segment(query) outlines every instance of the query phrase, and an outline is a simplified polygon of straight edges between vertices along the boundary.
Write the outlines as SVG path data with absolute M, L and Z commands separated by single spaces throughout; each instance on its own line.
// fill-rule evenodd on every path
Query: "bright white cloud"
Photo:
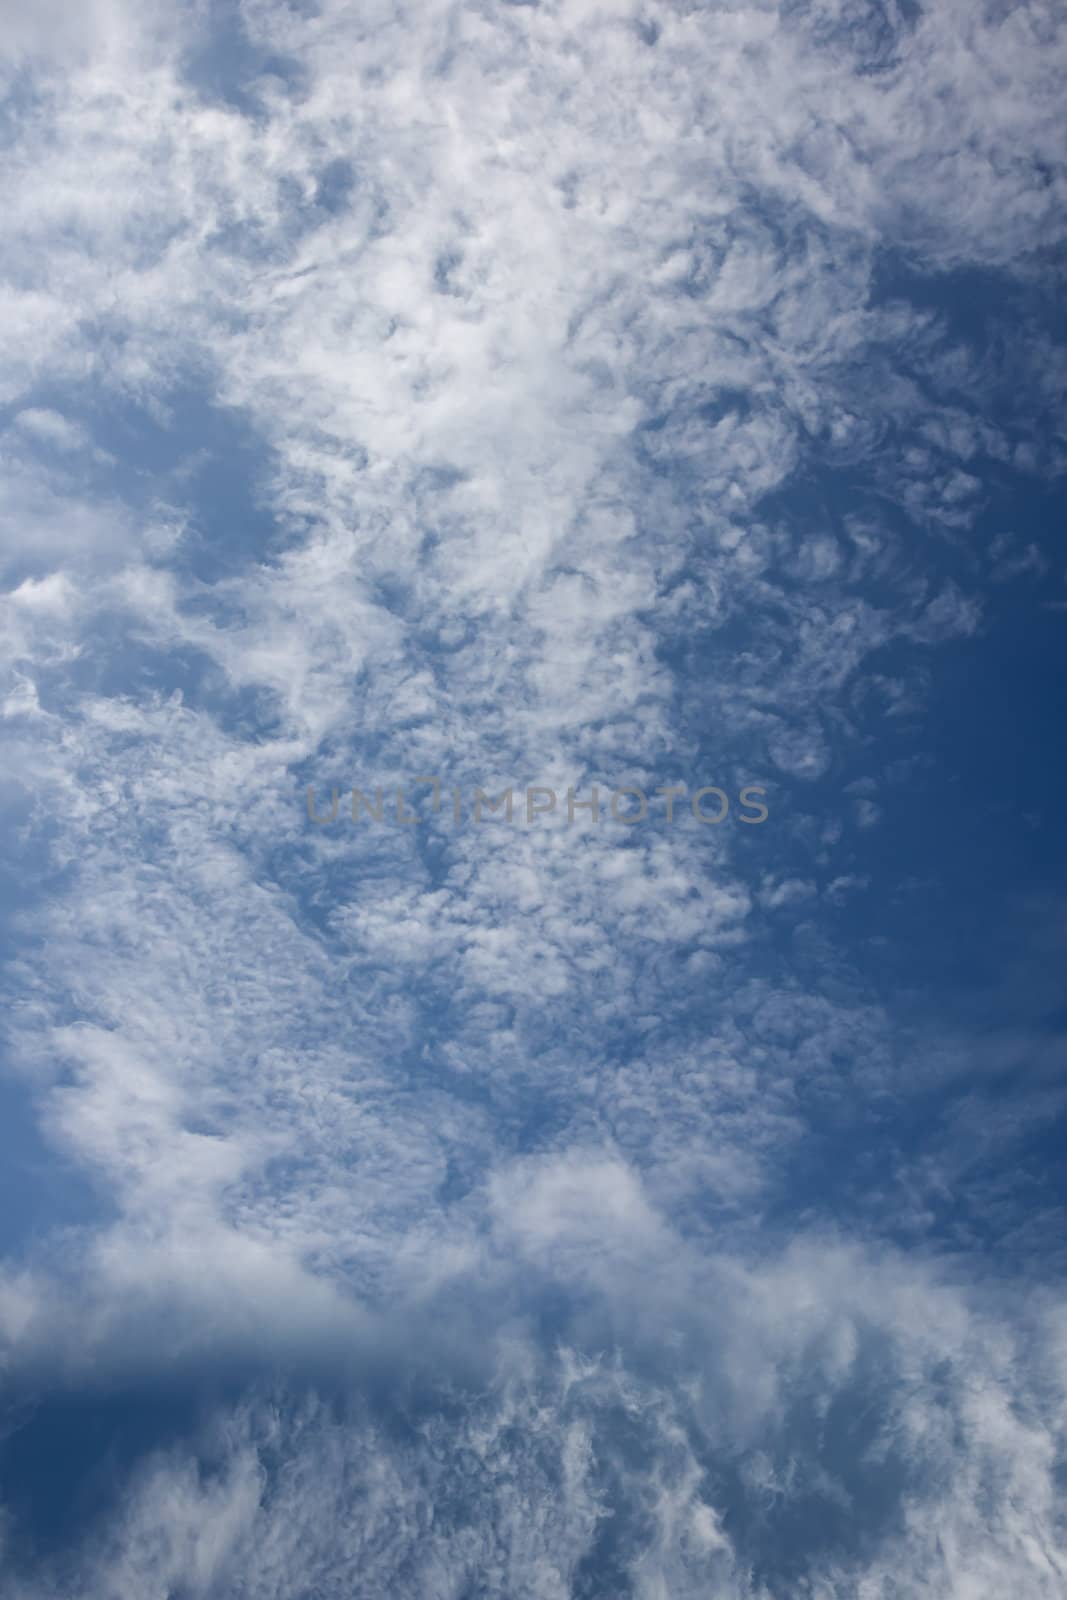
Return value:
M 1065 25 L 1052 7 L 679 5 L 287 4 L 275 0 L 143 10 L 110 1 L 69 20 L 0 7 L 7 36 L 0 401 L 3 810 L 20 842 L 8 1036 L 14 1079 L 55 1159 L 89 1178 L 93 1202 L 0 1278 L 7 1371 L 28 1385 L 271 1355 L 293 1382 L 220 1407 L 204 1434 L 139 1463 L 121 1509 L 36 1573 L 12 1557 L 14 1595 L 124 1596 L 590 1594 L 872 1600 L 1053 1595 L 1062 1583 L 1063 1311 L 1051 1292 L 1019 1326 L 1007 1298 L 895 1247 L 966 1173 L 959 1122 L 923 1157 L 893 1154 L 968 1041 L 919 1041 L 868 985 L 837 931 L 870 886 L 853 837 L 881 835 L 892 781 L 864 746 L 866 706 L 901 724 L 921 712 L 931 655 L 983 628 L 982 580 L 1048 571 L 1028 534 L 971 547 L 994 466 L 1049 485 L 1067 460 L 1055 405 L 1063 351 L 989 356 L 953 321 L 953 273 L 994 274 L 1029 306 L 1062 242 L 1067 167 L 1059 125 Z M 678 824 L 472 821 L 474 788 L 665 786 L 764 784 L 780 831 Z M 412 829 L 345 818 L 349 790 L 443 782 L 442 811 Z M 433 1401 L 391 1375 L 386 1420 L 357 1398 L 375 1364 L 406 1358 Z M 855 1237 L 826 1239 L 815 1178 L 835 1183 Z M 339 823 L 316 829 L 303 812 L 307 785 L 344 791 Z M 814 810 L 852 749 L 875 776 Z M 258 481 L 226 455 L 233 416 L 253 439 Z M 348 1396 L 338 1415 L 301 1374 L 326 1365 Z M 856 492 L 844 511 L 823 488 L 835 473 Z

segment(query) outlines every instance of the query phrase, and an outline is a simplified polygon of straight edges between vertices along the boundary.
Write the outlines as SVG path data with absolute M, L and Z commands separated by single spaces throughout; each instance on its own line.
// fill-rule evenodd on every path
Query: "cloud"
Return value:
M 72 1582 L 104 1596 L 181 1586 L 205 1595 L 390 1592 L 460 1594 L 472 1581 L 518 1593 L 567 1595 L 589 1586 L 637 1595 L 719 1593 L 756 1600 L 791 1584 L 802 1592 L 851 1599 L 933 1581 L 955 1598 L 1011 1575 L 1023 1595 L 1052 1595 L 1065 1558 L 1055 1528 L 1055 1465 L 1063 1428 L 1062 1344 L 1056 1322 L 1036 1307 L 1025 1333 L 1005 1310 L 898 1258 L 879 1259 L 829 1241 L 809 1241 L 757 1266 L 689 1262 L 696 1276 L 656 1281 L 656 1301 L 672 1320 L 672 1341 L 626 1362 L 615 1351 L 589 1356 L 564 1339 L 549 1354 L 518 1329 L 501 1329 L 488 1373 L 442 1390 L 385 1376 L 365 1398 L 320 1376 L 317 1387 L 268 1386 L 207 1414 L 179 1439 L 158 1438 L 128 1467 L 110 1516 L 67 1545 L 52 1570 L 12 1591 L 23 1596 L 59 1592 Z M 553 1202 L 553 1241 L 588 1239 L 590 1220 Z M 626 1238 L 633 1215 L 630 1199 L 601 1211 Z M 619 1288 L 619 1315 L 649 1320 L 644 1304 Z M 559 1167 L 535 1180 L 542 1219 L 547 1184 L 558 1197 Z M 572 1261 L 598 1272 L 597 1259 L 579 1251 Z M 1024 1379 L 1017 1358 L 1023 1341 L 1030 1352 Z M 566 1188 L 582 1181 L 575 1161 Z
M 169 11 L 99 3 L 59 29 L 52 8 L 7 18 L 2 316 L 3 691 L 7 1089 L 46 1141 L 47 1161 L 88 1181 L 76 1218 L 16 1213 L 0 1294 L 5 1373 L 24 1440 L 58 1397 L 180 1382 L 201 1422 L 150 1440 L 66 1547 L 32 1547 L 21 1503 L 6 1528 L 14 1595 L 615 1595 L 888 1600 L 895 1594 L 1051 1596 L 1064 1564 L 1056 1486 L 1063 1439 L 1062 1304 L 1039 1262 L 1049 1232 L 997 1168 L 1055 1096 L 1009 1117 L 959 1087 L 960 1063 L 986 1059 L 983 1024 L 948 1040 L 913 1010 L 917 979 L 877 964 L 882 853 L 922 883 L 881 778 L 934 751 L 924 719 L 941 661 L 987 647 L 1009 576 L 1053 569 L 1042 532 L 1003 536 L 1005 499 L 1052 496 L 1062 471 L 1062 344 L 1051 316 L 1067 179 L 1059 122 L 1064 26 L 1048 6 L 651 6 L 244 3 Z M 472 794 L 548 785 L 561 801 L 539 824 L 471 816 Z M 765 787 L 766 824 L 701 826 L 687 797 Z M 606 807 L 612 789 L 684 787 L 677 817 L 626 827 Z M 350 820 L 350 789 L 403 789 L 420 822 Z M 987 1236 L 1016 1240 L 1030 1303 L 1021 1320 Z M 607 815 L 568 824 L 562 797 L 597 786 Z M 344 794 L 336 825 L 309 822 L 305 795 Z M 946 1236 L 936 1221 L 958 1185 L 975 1215 Z

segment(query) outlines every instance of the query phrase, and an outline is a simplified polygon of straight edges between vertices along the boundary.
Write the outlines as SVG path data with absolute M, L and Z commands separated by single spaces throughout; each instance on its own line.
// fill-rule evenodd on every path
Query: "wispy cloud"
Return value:
M 1049 6 L 729 5 L 198 3 L 163 9 L 102 0 L 71 17 L 2 5 L 1 733 L 7 1089 L 56 1165 L 88 1186 L 73 1221 L 39 1174 L 5 1244 L 0 1313 L 14 1461 L 60 1396 L 122 1397 L 173 1386 L 202 1420 L 142 1442 L 84 1524 L 49 1543 L 12 1489 L 7 1559 L 13 1596 L 608 1595 L 888 1600 L 898 1594 L 1051 1596 L 1062 1588 L 1063 1298 L 1047 1250 L 1058 1212 L 1034 1162 L 1017 1182 L 1003 1168 L 1056 1115 L 1063 1018 L 1016 973 L 1009 1000 L 1036 1013 L 1009 1038 L 963 1004 L 920 826 L 973 815 L 935 715 L 944 661 L 976 663 L 998 627 L 1006 662 L 1063 583 L 1048 525 L 1064 470 L 1062 327 L 1053 314 L 1067 187 L 1061 112 L 1065 25 Z M 450 827 L 445 812 L 405 829 L 309 824 L 306 787 L 404 784 L 420 774 L 463 788 L 765 784 L 774 806 L 764 828 Z M 1023 1060 L 1019 1100 L 998 1085 Z

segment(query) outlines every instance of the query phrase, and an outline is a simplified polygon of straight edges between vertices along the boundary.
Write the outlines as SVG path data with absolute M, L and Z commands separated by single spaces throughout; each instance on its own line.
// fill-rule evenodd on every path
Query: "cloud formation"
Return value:
M 1063 1588 L 1064 1309 L 1046 1131 L 1064 1113 L 1056 860 L 1040 862 L 1042 907 L 992 898 L 960 916 L 1023 928 L 1034 960 L 978 982 L 951 964 L 952 824 L 971 842 L 940 684 L 1013 656 L 1065 599 L 1051 508 L 1063 505 L 1065 346 L 1055 308 L 1067 189 L 1060 107 L 1066 24 L 1052 5 L 764 4 L 200 3 L 158 9 L 102 0 L 72 18 L 0 5 L 5 242 L 0 290 L 0 641 L 6 1034 L 4 1090 L 27 1133 L 0 1280 L 7 1586 L 14 1596 L 608 1596 L 839 1600 L 1052 1596 Z M 677 826 L 450 819 L 448 794 L 529 786 L 684 788 Z M 93 1404 L 113 1453 L 62 1536 L 36 1522 L 34 1460 Z M 305 795 L 404 785 L 418 824 L 309 823 Z M 772 817 L 760 829 L 702 827 L 687 810 L 696 788 L 764 785 Z

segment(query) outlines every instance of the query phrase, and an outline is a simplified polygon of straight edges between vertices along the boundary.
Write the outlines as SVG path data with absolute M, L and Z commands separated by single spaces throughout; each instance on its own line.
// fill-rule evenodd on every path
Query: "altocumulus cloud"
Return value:
M 234 0 L 25 8 L 2 0 L 0 342 L 0 707 L 5 1031 L 0 1089 L 0 1565 L 12 1600 L 323 1600 L 332 1596 L 648 1600 L 1052 1600 L 1066 1585 L 1067 1313 L 1063 1243 L 1065 776 L 1051 756 L 1062 721 L 1067 343 L 1058 306 L 1067 229 L 1066 21 L 1052 4 L 791 4 Z M 762 785 L 770 815 L 757 829 L 645 825 L 451 826 L 446 806 L 410 827 L 314 827 L 308 785 L 407 784 L 418 774 L 472 792 Z

